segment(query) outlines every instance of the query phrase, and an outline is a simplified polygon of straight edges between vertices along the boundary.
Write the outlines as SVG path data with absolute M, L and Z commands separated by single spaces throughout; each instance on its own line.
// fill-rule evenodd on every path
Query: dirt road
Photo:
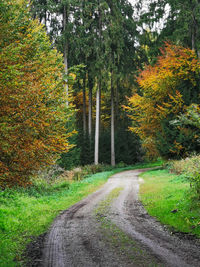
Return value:
M 138 174 L 143 170 L 133 170 L 113 175 L 104 186 L 98 191 L 70 208 L 64 212 L 56 219 L 49 232 L 45 240 L 41 265 L 45 267 L 80 267 L 78 266 L 88 267 L 103 266 L 101 267 L 124 266 L 170 266 L 177 267 L 192 266 L 196 267 L 200 266 L 200 244 L 198 240 L 189 240 L 183 237 L 173 236 L 162 226 L 154 219 L 149 216 L 141 204 L 138 200 L 138 193 L 140 181 Z

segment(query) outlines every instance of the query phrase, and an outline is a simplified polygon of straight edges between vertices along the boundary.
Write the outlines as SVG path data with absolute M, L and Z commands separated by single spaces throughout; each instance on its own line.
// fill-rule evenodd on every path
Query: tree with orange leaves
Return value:
M 199 98 L 200 88 L 199 83 L 200 63 L 195 54 L 195 52 L 187 48 L 166 43 L 164 49 L 161 50 L 161 55 L 154 66 L 146 66 L 137 78 L 137 81 L 140 87 L 140 93 L 135 93 L 129 100 L 129 106 L 125 108 L 128 109 L 134 125 L 129 129 L 139 135 L 143 143 L 143 145 L 149 157 L 153 157 L 158 156 L 163 144 L 158 141 L 160 135 L 163 143 L 167 140 L 166 131 L 166 123 L 170 129 L 169 121 L 173 119 L 184 111 L 186 107 L 193 103 L 199 103 Z M 187 152 L 187 149 L 179 138 L 174 135 L 171 146 L 167 144 L 169 146 L 168 151 L 170 156 L 177 155 L 181 155 Z M 188 139 L 191 132 L 187 132 Z M 181 133 L 182 135 L 185 129 L 178 129 L 183 131 Z
M 72 133 L 67 133 L 65 125 L 71 114 L 71 106 L 66 107 L 66 96 L 63 87 L 63 68 L 62 56 L 56 50 L 52 48 L 44 29 L 37 20 L 32 20 L 27 7 L 30 3 L 25 0 L 9 1 L 1 0 L 0 35 L 0 143 L 0 187 L 19 185 L 26 186 L 30 181 L 30 177 L 34 172 L 55 162 L 59 154 L 68 151 L 71 145 L 68 142 L 68 138 Z

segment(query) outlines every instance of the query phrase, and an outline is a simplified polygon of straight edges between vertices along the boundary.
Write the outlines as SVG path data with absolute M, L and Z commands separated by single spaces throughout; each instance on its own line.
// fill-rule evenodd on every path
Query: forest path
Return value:
M 77 267 L 81 266 L 86 267 L 90 267 L 100 266 L 105 267 L 114 266 L 118 267 L 137 266 L 170 266 L 177 267 L 192 266 L 196 267 L 200 266 L 200 248 L 198 240 L 188 240 L 175 236 L 171 236 L 170 233 L 153 218 L 149 216 L 138 199 L 139 184 L 143 181 L 137 176 L 144 170 L 133 170 L 123 172 L 113 175 L 101 189 L 73 206 L 58 216 L 54 222 L 49 232 L 46 237 L 43 252 L 43 256 L 41 266 L 48 267 Z

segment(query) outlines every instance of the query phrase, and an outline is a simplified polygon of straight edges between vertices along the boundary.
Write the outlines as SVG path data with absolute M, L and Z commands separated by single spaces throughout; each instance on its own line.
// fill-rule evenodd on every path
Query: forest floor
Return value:
M 143 180 L 137 176 L 145 170 L 133 170 L 123 172 L 113 175 L 103 187 L 99 190 L 62 213 L 57 217 L 48 233 L 39 237 L 36 241 L 30 244 L 28 251 L 29 262 L 28 266 L 61 267 L 76 267 L 83 266 L 87 267 L 104 266 L 124 266 L 138 266 L 164 266 L 183 267 L 185 266 L 196 267 L 200 266 L 200 244 L 199 239 L 194 238 L 190 239 L 184 235 L 171 235 L 169 231 L 157 221 L 147 213 L 138 198 L 139 187 Z

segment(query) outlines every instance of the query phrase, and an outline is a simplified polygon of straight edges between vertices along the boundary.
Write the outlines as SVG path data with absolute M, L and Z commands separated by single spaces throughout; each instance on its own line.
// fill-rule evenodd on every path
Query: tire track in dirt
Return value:
M 185 240 L 175 236 L 171 236 L 170 233 L 153 218 L 149 216 L 138 199 L 139 183 L 138 174 L 145 170 L 135 170 L 114 174 L 100 190 L 81 201 L 59 215 L 54 222 L 45 239 L 42 260 L 40 266 L 47 267 L 91 267 L 99 266 L 106 267 L 147 266 L 200 267 L 200 257 L 199 253 L 200 245 L 199 240 Z M 101 202 L 106 200 L 113 190 L 120 187 L 123 188 L 115 200 L 114 198 L 112 203 L 108 203 L 108 210 L 107 214 L 102 214 L 109 223 L 106 224 L 98 223 L 94 211 L 97 209 Z M 135 253 L 130 246 L 131 242 L 127 241 L 122 245 L 128 247 L 122 249 L 118 243 L 110 244 L 116 233 L 112 235 L 112 231 L 116 231 L 120 241 L 120 235 L 127 236 L 126 240 L 131 240 L 136 244 Z M 127 255 L 126 250 L 131 256 L 132 260 Z M 139 255 L 137 250 L 141 250 Z M 138 254 L 140 258 L 138 262 Z M 106 227 L 105 232 L 103 227 Z

